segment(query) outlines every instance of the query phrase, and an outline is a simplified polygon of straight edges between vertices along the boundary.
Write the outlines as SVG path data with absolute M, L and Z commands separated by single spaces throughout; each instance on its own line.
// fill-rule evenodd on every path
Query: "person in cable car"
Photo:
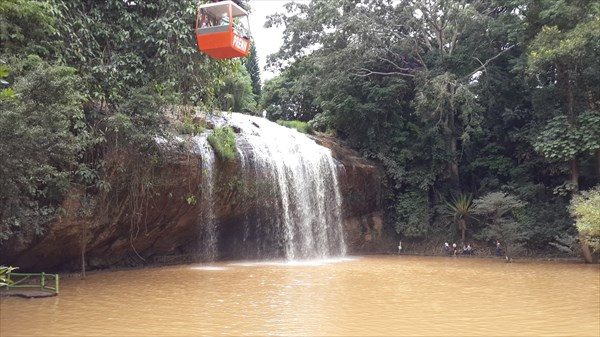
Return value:
M 240 20 L 248 15 L 245 9 L 238 5 L 239 1 L 225 0 L 211 3 L 199 6 L 196 27 L 196 34 L 199 50 L 208 55 L 217 59 L 227 59 L 241 57 L 246 57 L 249 51 L 250 39 Z

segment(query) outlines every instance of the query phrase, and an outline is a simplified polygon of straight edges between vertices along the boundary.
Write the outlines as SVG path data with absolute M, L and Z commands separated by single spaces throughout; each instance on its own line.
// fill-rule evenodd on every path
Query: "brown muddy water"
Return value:
M 0 302 L 0 336 L 155 336 L 248 335 L 321 336 L 332 335 L 355 336 L 476 336 L 600 336 L 600 267 L 596 265 L 524 261 L 508 264 L 499 259 L 397 256 L 367 256 L 325 261 L 313 261 L 286 263 L 270 262 L 230 262 L 207 265 L 190 265 L 90 274 L 86 280 L 61 279 L 61 293 L 58 297 L 39 299 L 4 298 Z

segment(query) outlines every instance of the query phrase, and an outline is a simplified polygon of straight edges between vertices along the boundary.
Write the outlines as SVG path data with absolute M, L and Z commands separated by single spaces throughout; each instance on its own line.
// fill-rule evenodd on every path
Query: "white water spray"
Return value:
M 345 255 L 346 249 L 342 227 L 342 201 L 337 178 L 337 167 L 330 150 L 317 144 L 305 135 L 262 118 L 233 113 L 229 117 L 229 122 L 241 130 L 236 139 L 244 177 L 264 184 L 253 186 L 262 190 L 262 199 L 253 200 L 263 214 L 257 214 L 254 229 L 248 229 L 249 224 L 245 226 L 245 231 L 254 230 L 259 249 L 269 249 L 265 245 L 277 246 L 287 259 L 323 258 L 333 256 Z M 253 236 L 247 233 L 245 237 Z

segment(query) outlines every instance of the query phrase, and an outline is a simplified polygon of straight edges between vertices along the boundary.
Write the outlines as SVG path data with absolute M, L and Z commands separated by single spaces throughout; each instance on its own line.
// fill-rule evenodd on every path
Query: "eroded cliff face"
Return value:
M 73 190 L 64 201 L 64 213 L 43 235 L 13 238 L 0 247 L 2 263 L 18 266 L 24 271 L 74 271 L 80 269 L 83 251 L 88 269 L 108 268 L 112 266 L 135 266 L 153 263 L 155 256 L 185 254 L 195 255 L 199 249 L 199 237 L 202 230 L 202 215 L 212 206 L 219 232 L 218 245 L 219 259 L 232 259 L 255 258 L 249 251 L 248 245 L 240 245 L 244 229 L 242 225 L 248 218 L 266 210 L 254 210 L 252 200 L 257 194 L 240 187 L 240 160 L 230 161 L 217 161 L 214 199 L 210 203 L 204 202 L 201 194 L 204 181 L 202 157 L 190 150 L 165 149 L 164 161 L 154 170 L 152 193 L 141 197 L 128 194 L 106 198 L 96 197 L 93 214 L 84 215 L 81 211 L 82 202 L 91 202 L 84 199 L 81 191 Z M 316 142 L 331 149 L 338 167 L 338 178 L 342 201 L 342 221 L 348 254 L 375 252 L 384 245 L 381 186 L 383 172 L 377 165 L 362 158 L 356 153 L 345 148 L 333 139 L 325 136 L 313 136 Z M 272 206 L 277 208 L 277 203 L 274 199 Z M 266 242 L 275 246 L 278 242 Z M 253 238 L 243 237 L 245 241 Z

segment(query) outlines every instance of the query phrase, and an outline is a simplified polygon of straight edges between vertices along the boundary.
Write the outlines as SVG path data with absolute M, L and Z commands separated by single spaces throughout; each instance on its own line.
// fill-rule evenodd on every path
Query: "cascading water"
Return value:
M 330 150 L 317 144 L 307 136 L 296 131 L 276 124 L 262 118 L 233 113 L 216 121 L 240 129 L 235 139 L 238 151 L 239 172 L 243 201 L 240 203 L 244 210 L 241 233 L 232 233 L 241 237 L 234 245 L 246 257 L 266 258 L 281 257 L 288 259 L 314 259 L 345 255 L 346 249 L 342 227 L 342 200 L 338 183 L 338 165 L 331 155 Z M 212 152 L 206 156 L 215 156 Z
M 201 136 L 197 136 L 193 138 L 195 142 L 202 159 L 202 198 L 201 203 L 206 206 L 200 217 L 200 222 L 202 226 L 200 241 L 201 256 L 205 261 L 212 262 L 216 260 L 218 251 L 217 248 L 217 235 L 216 218 L 213 205 L 215 198 L 214 188 L 215 184 L 215 155 L 206 137 Z

